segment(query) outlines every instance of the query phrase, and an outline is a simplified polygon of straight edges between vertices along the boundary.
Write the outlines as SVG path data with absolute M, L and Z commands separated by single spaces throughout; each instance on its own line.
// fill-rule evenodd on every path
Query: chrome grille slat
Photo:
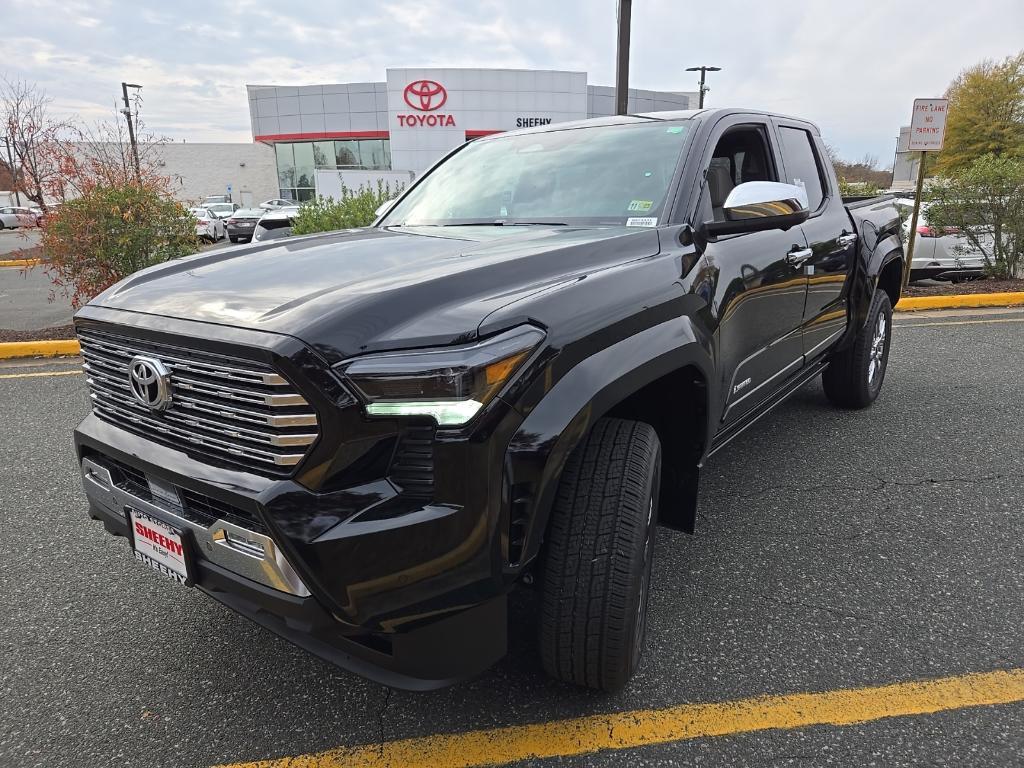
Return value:
M 233 455 L 251 458 L 256 460 L 281 466 L 290 466 L 296 464 L 302 459 L 304 454 L 278 454 L 247 446 L 241 447 L 236 444 L 189 432 L 176 426 L 164 423 L 157 419 L 145 416 L 122 407 L 109 404 L 93 396 L 94 407 L 113 413 L 127 420 L 133 424 L 146 426 L 159 433 L 179 437 L 192 444 L 213 447 Z
M 204 423 L 197 419 L 172 411 L 162 414 L 162 418 L 177 424 L 208 431 L 215 431 L 229 436 L 277 447 L 307 446 L 313 443 L 318 435 L 315 434 L 279 434 L 275 432 L 254 430 L 220 422 L 211 423 L 218 429 L 213 430 L 210 424 Z M 129 409 L 141 415 L 149 415 L 149 411 L 141 405 L 126 401 L 127 393 L 109 389 L 112 383 L 105 379 L 98 380 L 92 377 L 87 380 L 93 388 L 93 398 Z
M 136 339 L 93 329 L 84 329 L 78 333 L 94 409 L 104 419 L 187 452 L 197 452 L 236 463 L 264 474 L 281 474 L 298 464 L 319 435 L 317 416 L 307 401 L 284 377 L 258 362 L 219 356 L 178 346 Z M 128 379 L 130 362 L 137 354 L 159 359 L 169 372 L 171 384 L 170 408 L 154 412 L 134 398 Z
M 300 406 L 308 405 L 307 401 L 300 395 L 295 393 L 283 394 L 275 394 L 255 392 L 211 383 L 189 377 L 173 375 L 176 388 L 199 392 L 229 399 L 256 404 L 261 404 L 273 407 Z
M 182 358 L 173 354 L 161 351 L 156 353 L 164 363 L 173 368 L 178 367 L 198 373 L 204 373 L 223 378 L 271 386 L 290 386 L 286 379 L 276 373 L 241 369 L 230 365 L 211 364 Z M 80 344 L 83 349 L 89 349 L 123 358 L 126 362 L 140 352 L 136 351 L 129 353 L 115 344 L 130 344 L 133 340 L 124 337 L 90 332 L 80 333 Z

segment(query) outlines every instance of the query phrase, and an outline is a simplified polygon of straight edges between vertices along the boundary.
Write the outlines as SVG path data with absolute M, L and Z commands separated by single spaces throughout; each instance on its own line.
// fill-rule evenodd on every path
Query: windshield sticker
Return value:
M 683 126 L 671 126 L 666 129 L 666 133 L 671 134 L 680 134 L 683 130 Z
M 653 201 L 645 200 L 639 200 L 633 199 L 629 204 L 627 210 L 631 212 L 645 212 L 650 210 L 653 206 Z
M 626 219 L 626 227 L 655 227 L 657 224 L 657 217 L 631 217 Z

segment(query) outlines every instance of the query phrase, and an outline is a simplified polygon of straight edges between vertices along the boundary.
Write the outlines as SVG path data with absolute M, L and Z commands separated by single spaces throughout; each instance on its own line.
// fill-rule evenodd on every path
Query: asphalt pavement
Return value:
M 479 679 L 431 694 L 390 691 L 310 657 L 200 594 L 169 582 L 133 561 L 125 541 L 111 537 L 87 517 L 69 433 L 89 408 L 81 375 L 21 376 L 74 370 L 75 361 L 0 365 L 0 453 L 4 469 L 0 491 L 0 653 L 0 766 L 201 766 L 301 755 L 321 750 L 596 714 L 789 693 L 826 691 L 1024 667 L 1024 519 L 1022 515 L 1024 414 L 1024 312 L 899 316 L 883 393 L 872 409 L 853 413 L 830 408 L 817 381 L 805 387 L 710 461 L 703 472 L 697 536 L 658 530 L 647 652 L 635 680 L 617 696 L 583 691 L 545 679 L 533 641 L 531 595 L 515 600 L 509 657 Z M 1007 766 L 1024 764 L 1024 702 L 872 721 L 843 727 L 828 725 L 697 738 L 577 757 L 552 757 L 541 764 L 578 766 L 931 765 Z
M 35 228 L 0 229 L 0 259 L 15 259 L 21 257 L 20 251 L 32 248 L 40 243 L 40 230 Z
M 46 274 L 42 266 L 27 267 L 0 267 L 0 329 L 23 330 L 35 330 L 70 324 L 74 312 L 69 301 L 60 294 Z

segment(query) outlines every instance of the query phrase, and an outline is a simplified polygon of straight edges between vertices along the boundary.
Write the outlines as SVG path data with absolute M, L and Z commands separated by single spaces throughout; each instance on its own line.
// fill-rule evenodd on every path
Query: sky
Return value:
M 473 67 L 562 69 L 588 72 L 589 84 L 614 85 L 616 22 L 616 0 L 394 0 L 257 2 L 249 0 L 155 3 L 144 0 L 1 0 L 0 74 L 36 82 L 53 98 L 52 112 L 89 122 L 113 116 L 122 80 L 143 84 L 142 116 L 152 134 L 188 141 L 252 141 L 245 84 L 293 85 L 384 80 L 386 67 Z M 683 71 L 690 65 L 715 65 L 724 71 L 709 75 L 708 105 L 749 107 L 796 115 L 814 121 L 845 160 L 874 155 L 882 166 L 890 166 L 899 126 L 908 124 L 913 98 L 939 96 L 960 70 L 986 58 L 1000 59 L 1024 48 L 1024 0 L 922 0 L 899 2 L 875 0 L 790 0 L 786 4 L 742 1 L 633 0 L 630 86 L 659 90 L 697 90 L 694 74 Z

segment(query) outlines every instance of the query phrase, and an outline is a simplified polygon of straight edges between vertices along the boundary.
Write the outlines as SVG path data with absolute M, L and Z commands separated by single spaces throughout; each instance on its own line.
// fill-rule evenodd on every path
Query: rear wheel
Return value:
M 825 394 L 834 405 L 845 408 L 864 408 L 871 404 L 880 393 L 886 370 L 891 338 L 892 307 L 888 295 L 882 290 L 876 290 L 870 307 L 867 321 L 850 346 L 834 355 L 822 378 Z
M 605 417 L 597 422 L 589 435 L 570 457 L 563 473 L 551 517 L 544 556 L 540 648 L 545 671 L 560 680 L 612 692 L 624 686 L 637 668 L 645 640 L 649 588 L 660 479 L 661 449 L 655 429 L 646 423 Z

